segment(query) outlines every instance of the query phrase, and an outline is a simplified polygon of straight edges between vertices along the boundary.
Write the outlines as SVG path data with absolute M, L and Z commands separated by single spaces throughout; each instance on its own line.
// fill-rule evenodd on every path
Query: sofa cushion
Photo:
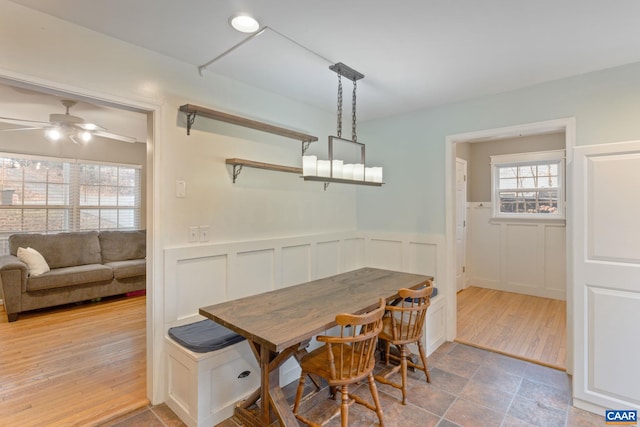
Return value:
M 28 266 L 28 276 L 37 276 L 50 271 L 50 269 L 45 259 L 39 252 L 34 249 L 29 247 L 25 249 L 26 248 L 19 247 L 17 253 L 17 257 Z
M 114 279 L 121 279 L 131 277 L 144 276 L 146 273 L 146 259 L 136 259 L 134 260 L 117 261 L 106 263 L 103 265 L 113 268 Z
M 90 264 L 78 266 L 53 269 L 48 272 L 41 275 L 29 278 L 27 282 L 27 291 L 34 291 L 80 285 L 103 281 L 108 281 L 113 279 L 113 268 L 99 264 Z
M 51 234 L 14 234 L 9 237 L 10 253 L 15 256 L 19 247 L 29 247 L 33 248 L 42 254 L 51 269 L 84 265 L 91 264 L 98 264 L 102 263 L 100 244 L 97 231 L 91 231 L 87 232 L 75 232 Z
M 102 262 L 107 263 L 118 261 L 141 259 L 146 258 L 146 230 L 126 231 L 115 230 L 113 231 L 100 231 L 99 237 L 102 255 Z

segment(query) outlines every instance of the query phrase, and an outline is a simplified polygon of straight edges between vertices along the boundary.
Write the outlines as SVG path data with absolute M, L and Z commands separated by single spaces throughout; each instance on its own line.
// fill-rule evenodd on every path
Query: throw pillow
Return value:
M 46 261 L 42 255 L 38 251 L 34 249 L 29 247 L 25 249 L 19 246 L 17 253 L 17 257 L 28 266 L 29 272 L 29 276 L 35 276 L 40 275 L 49 271 L 51 271 Z

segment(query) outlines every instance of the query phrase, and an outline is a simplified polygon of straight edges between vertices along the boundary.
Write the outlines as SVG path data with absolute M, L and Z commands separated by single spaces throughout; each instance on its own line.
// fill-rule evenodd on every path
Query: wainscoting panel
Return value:
M 269 291 L 274 289 L 274 255 L 275 249 L 268 249 L 264 250 L 260 250 L 236 253 L 234 263 L 237 268 L 233 269 L 228 290 L 229 299 L 236 299 Z
M 556 250 L 544 250 L 544 263 L 545 267 L 544 274 L 544 281 L 546 289 L 562 294 L 566 293 L 567 285 L 566 255 L 564 249 L 566 245 L 565 238 L 565 226 L 556 225 L 549 225 L 545 227 L 544 244 L 544 248 L 553 248 Z
M 358 268 L 361 266 L 366 265 L 365 260 L 365 248 L 366 240 L 360 236 L 356 238 L 350 238 L 344 239 L 342 247 L 343 247 L 343 256 L 342 260 L 343 264 L 343 271 L 350 271 Z
M 504 251 L 501 244 L 500 225 L 490 223 L 491 209 L 484 204 L 475 204 L 475 206 L 469 208 L 467 214 L 468 225 L 467 230 L 468 234 L 467 239 L 467 265 L 466 271 L 468 284 L 481 287 L 496 289 L 500 289 L 500 280 L 501 274 L 500 269 L 502 252 Z
M 411 241 L 408 244 L 408 272 L 417 274 L 432 275 L 435 277 L 435 272 L 437 271 L 438 253 L 438 246 L 434 243 L 422 243 Z
M 505 224 L 503 236 L 504 240 L 503 245 L 506 251 L 503 251 L 504 261 L 502 264 L 505 279 L 509 288 L 516 289 L 521 293 L 535 292 L 535 289 L 541 281 L 540 272 L 538 268 L 541 262 L 538 258 L 541 254 L 537 224 Z
M 282 280 L 281 287 L 286 287 L 309 281 L 311 277 L 311 244 L 304 244 L 306 245 L 286 246 L 282 248 L 281 276 Z
M 491 219 L 491 202 L 468 203 L 467 278 L 468 285 L 562 300 L 566 299 L 566 236 L 564 223 L 549 221 L 511 221 Z
M 206 257 L 182 260 L 178 262 L 176 270 L 176 284 L 174 297 L 176 302 L 177 315 L 179 318 L 193 315 L 193 305 L 211 305 L 226 301 L 228 297 L 226 290 L 227 276 L 227 255 L 219 255 Z
M 322 278 L 334 275 L 341 272 L 341 241 L 337 240 L 333 241 L 320 242 L 316 244 L 317 258 L 316 257 L 317 263 L 316 278 Z
M 369 253 L 369 259 L 372 265 L 376 265 L 380 268 L 399 271 L 402 270 L 403 260 L 403 241 L 386 240 L 374 238 L 369 241 L 368 247 Z

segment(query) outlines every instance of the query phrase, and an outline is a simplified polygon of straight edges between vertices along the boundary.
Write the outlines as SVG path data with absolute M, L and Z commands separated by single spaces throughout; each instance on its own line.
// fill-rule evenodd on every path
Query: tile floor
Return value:
M 428 358 L 432 384 L 427 384 L 421 371 L 411 372 L 407 405 L 403 406 L 400 401 L 400 391 L 389 386 L 377 384 L 387 427 L 433 426 L 442 427 L 525 427 L 529 426 L 550 427 L 585 427 L 605 425 L 603 417 L 571 407 L 571 378 L 564 372 L 457 343 L 445 343 Z M 131 427 L 135 426 L 156 427 L 176 427 L 185 425 L 164 404 L 140 410 L 107 425 L 110 427 Z M 377 425 L 376 414 L 358 405 L 351 405 L 350 410 L 350 427 L 360 427 Z M 364 398 L 371 399 L 366 385 L 360 385 L 355 392 Z M 217 427 L 238 427 L 238 423 L 233 418 L 224 421 Z M 317 406 L 313 408 L 301 408 L 309 415 L 323 410 Z M 331 427 L 341 425 L 338 416 L 326 425 Z M 335 401 L 327 400 L 320 405 L 335 405 Z M 287 393 L 293 395 L 296 387 L 288 387 Z

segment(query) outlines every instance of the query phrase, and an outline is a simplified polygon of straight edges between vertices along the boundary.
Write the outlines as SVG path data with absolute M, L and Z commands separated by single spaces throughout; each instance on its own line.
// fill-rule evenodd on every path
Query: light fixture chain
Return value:
M 338 70 L 337 74 L 338 78 L 338 83 L 337 106 L 337 136 L 341 138 L 342 130 L 342 113 L 343 107 L 342 109 L 343 94 L 342 87 L 341 74 Z
M 353 81 L 353 85 L 352 106 L 352 141 L 357 142 L 356 123 L 356 97 L 357 81 L 354 77 Z

